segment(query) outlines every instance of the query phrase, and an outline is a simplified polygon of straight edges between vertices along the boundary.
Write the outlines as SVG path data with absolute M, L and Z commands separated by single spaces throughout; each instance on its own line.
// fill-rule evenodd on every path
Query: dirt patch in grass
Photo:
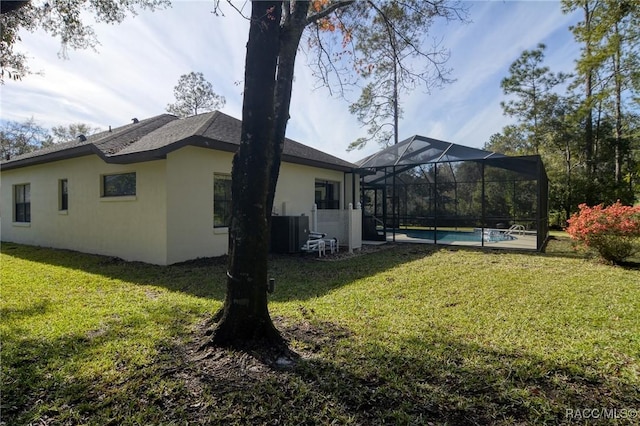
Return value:
M 171 391 L 154 403 L 171 409 L 170 418 L 178 418 L 176 411 L 183 411 L 179 417 L 188 422 L 208 424 L 219 421 L 236 424 L 240 418 L 243 424 L 296 424 L 298 418 L 308 420 L 312 412 L 300 412 L 300 398 L 317 398 L 316 392 L 307 390 L 300 393 L 299 387 L 305 387 L 298 370 L 305 362 L 316 358 L 321 348 L 334 345 L 339 341 L 350 336 L 351 332 L 335 324 L 327 322 L 313 323 L 304 319 L 296 322 L 282 317 L 274 317 L 274 323 L 295 351 L 284 358 L 281 353 L 255 349 L 242 350 L 207 346 L 208 331 L 212 324 L 211 318 L 199 324 L 194 331 L 192 340 L 185 344 L 176 343 L 166 350 L 162 357 L 166 362 L 161 362 L 160 376 L 179 384 L 173 386 L 177 391 Z M 288 409 L 281 404 L 292 404 Z
M 198 325 L 194 334 L 195 338 L 187 345 L 183 346 L 184 354 L 180 356 L 185 358 L 190 362 L 203 365 L 208 370 L 218 372 L 222 377 L 252 375 L 294 367 L 299 360 L 310 359 L 324 347 L 333 346 L 340 340 L 352 336 L 351 331 L 336 324 L 324 321 L 311 321 L 304 319 L 296 321 L 280 316 L 276 316 L 272 319 L 275 326 L 289 344 L 292 352 L 285 354 L 261 348 L 233 349 L 207 346 L 211 327 L 215 326 L 211 318 Z

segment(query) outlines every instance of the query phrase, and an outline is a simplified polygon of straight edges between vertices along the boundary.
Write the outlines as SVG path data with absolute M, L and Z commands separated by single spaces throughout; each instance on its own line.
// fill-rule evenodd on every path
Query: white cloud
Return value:
M 216 91 L 228 100 L 223 111 L 240 119 L 242 108 L 242 84 L 246 47 L 248 22 L 227 6 L 224 17 L 213 16 L 211 1 L 175 2 L 171 9 L 152 12 L 145 11 L 117 26 L 97 24 L 95 28 L 101 43 L 97 51 L 71 51 L 69 61 L 57 58 L 60 47 L 57 41 L 42 33 L 24 34 L 22 48 L 32 56 L 31 68 L 45 71 L 44 76 L 29 76 L 21 82 L 8 82 L 2 87 L 1 116 L 2 120 L 22 120 L 32 116 L 45 126 L 82 122 L 103 128 L 125 124 L 133 117 L 143 118 L 163 113 L 167 103 L 174 101 L 172 91 L 180 75 L 192 71 L 203 72 Z M 525 49 L 531 49 L 541 41 L 547 44 L 547 64 L 555 71 L 570 71 L 578 51 L 567 28 L 577 17 L 561 15 L 558 2 L 469 2 L 472 23 L 465 25 L 455 24 L 435 25 L 433 35 L 444 35 L 444 44 L 452 53 L 450 62 L 456 82 L 428 95 L 419 89 L 401 99 L 405 114 L 401 124 L 400 139 L 419 134 L 479 147 L 508 122 L 498 106 L 501 99 L 500 79 L 507 74 L 509 65 Z M 371 144 L 362 151 L 345 153 L 347 145 L 365 132 L 349 112 L 347 101 L 330 97 L 326 89 L 311 90 L 316 83 L 301 53 L 298 60 L 287 136 L 352 162 L 373 152 L 378 148 Z
M 576 15 L 561 15 L 559 2 L 511 2 L 498 4 L 491 2 L 480 3 L 473 2 L 470 8 L 474 22 L 467 25 L 446 25 L 453 34 L 451 41 L 452 56 L 449 63 L 454 69 L 454 76 L 458 81 L 427 96 L 412 96 L 404 102 L 405 116 L 402 129 L 415 129 L 413 122 L 436 122 L 423 130 L 417 129 L 417 133 L 471 146 L 480 147 L 495 133 L 512 121 L 503 115 L 499 104 L 503 97 L 499 81 L 508 75 L 509 65 L 526 49 L 534 49 L 539 42 L 547 43 L 547 64 L 554 72 L 570 70 L 577 48 L 567 27 L 576 20 Z

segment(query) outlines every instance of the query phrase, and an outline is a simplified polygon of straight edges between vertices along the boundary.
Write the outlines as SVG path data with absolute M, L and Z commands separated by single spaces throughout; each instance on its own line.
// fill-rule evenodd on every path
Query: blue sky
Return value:
M 175 1 L 172 8 L 153 12 L 144 11 L 119 25 L 98 24 L 94 26 L 100 42 L 97 51 L 69 51 L 67 59 L 59 59 L 60 42 L 40 32 L 23 34 L 20 49 L 30 57 L 30 67 L 43 75 L 32 75 L 19 82 L 8 81 L 1 87 L 0 116 L 2 120 L 24 120 L 32 117 L 44 127 L 82 122 L 104 129 L 126 124 L 134 117 L 141 119 L 164 113 L 167 104 L 174 101 L 173 88 L 181 75 L 191 71 L 202 72 L 217 93 L 225 96 L 227 102 L 222 111 L 237 118 L 241 118 L 245 47 L 248 35 L 248 23 L 227 5 L 224 18 L 212 14 L 213 1 Z M 405 112 L 400 125 L 400 140 L 418 134 L 474 147 L 482 147 L 491 136 L 513 121 L 503 115 L 499 102 L 505 99 L 500 88 L 500 80 L 508 74 L 509 65 L 526 49 L 534 49 L 539 42 L 547 44 L 545 64 L 554 72 L 571 72 L 580 50 L 568 28 L 581 18 L 577 15 L 562 15 L 559 1 L 468 1 L 470 23 L 437 23 L 429 36 L 443 39 L 443 44 L 452 52 L 447 66 L 453 69 L 454 83 L 428 93 L 419 89 L 402 96 L 401 102 Z M 348 100 L 331 96 L 327 89 L 318 87 L 307 65 L 307 57 L 302 52 L 298 58 L 287 137 L 350 161 L 355 161 L 378 150 L 372 142 L 364 149 L 347 153 L 346 148 L 350 142 L 365 134 L 354 116 L 348 113 Z M 359 94 L 354 92 L 349 95 L 353 102 Z

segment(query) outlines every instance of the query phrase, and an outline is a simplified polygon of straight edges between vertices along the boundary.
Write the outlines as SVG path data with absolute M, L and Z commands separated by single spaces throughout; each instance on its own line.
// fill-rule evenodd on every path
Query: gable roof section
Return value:
M 196 146 L 230 152 L 235 152 L 240 145 L 241 121 L 220 112 L 216 111 L 181 119 L 172 115 L 164 114 L 87 137 L 85 141 L 78 140 L 70 142 L 55 144 L 49 147 L 22 155 L 0 163 L 3 170 L 7 170 L 92 154 L 99 155 L 105 162 L 122 164 L 164 159 L 167 154 L 188 145 Z M 285 139 L 282 161 L 343 171 L 352 171 L 356 165 L 289 139 Z

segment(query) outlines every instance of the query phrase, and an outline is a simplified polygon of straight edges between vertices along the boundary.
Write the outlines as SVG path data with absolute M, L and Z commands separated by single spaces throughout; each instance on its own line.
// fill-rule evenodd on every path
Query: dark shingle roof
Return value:
M 78 140 L 57 144 L 0 162 L 3 170 L 23 167 L 92 154 L 96 154 L 109 163 L 131 163 L 166 158 L 166 154 L 187 145 L 191 145 L 232 152 L 236 151 L 240 143 L 241 121 L 220 112 L 217 111 L 180 119 L 172 115 L 164 114 L 89 136 L 83 141 Z M 351 171 L 355 165 L 323 152 L 286 138 L 283 153 L 283 161 L 345 171 Z

